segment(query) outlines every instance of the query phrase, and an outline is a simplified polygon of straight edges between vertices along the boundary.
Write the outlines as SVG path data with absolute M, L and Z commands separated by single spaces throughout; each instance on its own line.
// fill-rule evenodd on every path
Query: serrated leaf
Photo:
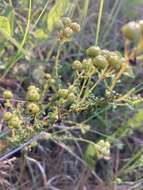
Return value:
M 10 23 L 8 18 L 3 16 L 0 16 L 0 31 L 2 31 L 5 35 L 10 36 L 11 36 L 11 32 Z
M 48 15 L 47 23 L 48 31 L 51 32 L 52 32 L 56 24 L 65 13 L 68 6 L 69 0 L 57 0 L 57 1 L 50 11 Z

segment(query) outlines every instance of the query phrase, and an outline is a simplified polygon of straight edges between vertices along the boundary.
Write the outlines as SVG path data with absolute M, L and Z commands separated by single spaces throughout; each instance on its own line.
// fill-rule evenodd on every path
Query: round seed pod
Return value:
M 37 90 L 33 89 L 32 89 L 28 91 L 27 94 L 27 100 L 30 101 L 36 102 L 40 100 L 40 95 Z
M 75 92 L 76 89 L 74 85 L 70 85 L 68 88 L 69 93 L 71 93 Z
M 93 46 L 89 47 L 86 51 L 86 55 L 93 57 L 94 57 L 98 56 L 101 52 L 101 49 L 97 46 Z
M 73 62 L 72 67 L 74 70 L 81 71 L 83 69 L 82 64 L 80 61 L 77 60 Z
M 39 113 L 40 110 L 38 105 L 34 103 L 29 103 L 27 107 L 27 110 L 33 114 L 35 114 Z
M 66 99 L 69 93 L 68 89 L 59 89 L 58 91 L 58 95 L 63 98 L 65 99 L 65 97 Z
M 12 116 L 11 120 L 10 118 L 8 125 L 9 123 L 9 126 L 12 126 L 14 128 L 20 128 L 21 124 L 21 121 L 18 116 Z
M 65 104 L 66 100 L 64 98 L 60 98 L 58 103 L 60 104 L 58 105 L 62 105 L 61 106 Z
M 9 121 L 12 117 L 12 113 L 10 112 L 4 112 L 3 117 L 3 118 L 5 121 Z
M 49 115 L 49 119 L 52 123 L 58 120 L 59 116 L 58 118 L 58 114 L 55 110 L 53 113 L 52 111 Z
M 92 59 L 84 59 L 82 63 L 83 67 L 83 68 L 85 71 L 86 72 L 87 72 L 91 69 L 92 65 Z
M 95 148 L 97 148 L 98 156 L 100 158 L 104 157 L 105 158 L 109 158 L 110 154 L 110 146 L 111 146 L 109 142 L 107 141 L 102 140 L 98 141 L 95 145 Z
M 64 28 L 64 24 L 63 24 L 62 20 L 59 20 L 56 24 L 56 29 L 63 29 Z
M 69 27 L 66 27 L 63 32 L 63 35 L 67 38 L 71 38 L 73 34 L 73 30 Z
M 78 23 L 74 22 L 73 21 L 70 25 L 70 27 L 73 31 L 78 33 L 79 31 L 80 33 L 80 25 Z
M 95 58 L 94 59 L 94 65 L 99 69 L 103 69 L 107 67 L 108 65 L 108 61 L 104 56 L 100 55 L 99 55 Z
M 28 88 L 28 91 L 32 90 L 36 90 L 37 89 L 36 86 L 32 85 L 31 84 Z
M 107 149 L 110 148 L 111 145 L 110 144 L 108 141 L 105 141 L 105 146 Z
M 126 38 L 131 41 L 138 41 L 140 38 L 141 33 L 141 29 L 140 24 L 137 23 L 133 21 L 132 22 L 128 22 L 130 23 L 124 25 L 121 30 L 125 37 Z
M 69 102 L 73 102 L 75 100 L 75 96 L 74 93 L 70 93 L 67 98 Z
M 116 51 L 112 52 L 120 58 L 122 58 L 122 54 L 118 51 Z
M 100 140 L 99 140 L 97 144 L 103 147 L 104 147 L 105 143 L 106 142 L 102 139 Z
M 68 17 L 64 17 L 62 20 L 62 21 L 65 26 L 69 26 L 71 23 L 72 22 L 70 18 Z
M 48 80 L 48 85 L 51 86 L 55 85 L 56 82 L 55 79 L 52 78 Z
M 48 73 L 46 73 L 44 77 L 44 78 L 48 80 L 51 79 L 51 75 Z
M 107 60 L 110 55 L 110 51 L 108 50 L 101 50 L 101 55 L 105 57 Z
M 3 98 L 6 99 L 12 99 L 13 97 L 13 95 L 11 91 L 9 90 L 5 90 L 3 93 Z
M 120 69 L 121 65 L 122 64 L 121 59 L 118 55 L 112 54 L 108 57 L 109 64 L 114 68 L 119 69 Z

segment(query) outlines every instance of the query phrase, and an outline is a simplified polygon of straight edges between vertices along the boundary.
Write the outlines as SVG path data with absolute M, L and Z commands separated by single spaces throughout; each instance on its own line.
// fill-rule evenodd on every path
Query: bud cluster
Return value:
M 74 22 L 72 22 L 72 20 L 68 17 L 64 17 L 64 18 L 60 20 L 57 24 L 57 26 L 60 30 L 59 40 L 64 43 L 64 42 L 68 41 L 72 38 L 75 33 L 79 33 L 80 31 L 80 25 L 78 23 Z
M 119 70 L 121 67 L 126 61 L 124 57 L 118 52 L 114 51 L 103 50 L 98 47 L 94 46 L 90 46 L 86 51 L 86 55 L 89 57 L 86 59 L 85 59 L 82 61 L 77 60 L 73 62 L 72 67 L 75 70 L 79 72 L 85 71 L 84 72 L 85 74 L 89 74 L 89 73 L 93 74 L 96 73 L 97 69 L 100 70 L 107 68 L 110 68 L 114 70 Z
M 40 95 L 39 90 L 38 88 L 32 85 L 28 87 L 27 95 L 26 96 L 28 101 L 27 110 L 31 113 L 35 115 L 35 114 L 39 113 L 40 109 L 38 103 L 37 103 L 40 99 Z
M 12 129 L 16 129 L 21 127 L 21 124 L 22 122 L 18 116 L 8 111 L 6 112 L 4 112 L 3 116 L 4 122 L 5 120 L 8 124 L 8 127 Z
M 96 151 L 97 149 L 97 154 L 98 158 L 102 158 L 109 159 L 110 155 L 110 148 L 111 146 L 109 142 L 104 140 L 99 140 L 95 145 Z
M 75 90 L 75 87 L 71 85 L 70 85 L 68 89 L 59 89 L 58 91 L 58 95 L 60 98 L 60 103 L 64 102 L 62 103 L 66 102 L 64 101 L 73 102 L 75 99 L 75 92 L 74 94 Z
M 97 68 L 100 69 L 104 69 L 108 67 L 112 68 L 113 69 L 118 70 L 120 69 L 122 64 L 126 62 L 125 58 L 117 51 L 111 51 L 104 49 L 106 50 L 99 49 L 101 48 L 94 46 L 89 47 L 86 51 L 86 55 L 92 58 L 93 65 Z

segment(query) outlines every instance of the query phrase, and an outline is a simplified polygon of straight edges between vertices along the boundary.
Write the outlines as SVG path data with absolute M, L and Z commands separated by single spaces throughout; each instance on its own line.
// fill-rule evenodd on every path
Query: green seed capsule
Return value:
M 106 50 L 101 50 L 101 55 L 105 57 L 107 60 L 110 55 L 110 51 Z
M 73 31 L 78 33 L 79 31 L 80 33 L 80 25 L 78 23 L 74 22 L 70 24 L 70 27 Z
M 122 62 L 121 63 L 121 58 L 118 56 L 114 54 L 112 55 L 110 55 L 109 59 L 108 57 L 109 64 L 113 67 L 117 69 L 120 69 Z
M 29 112 L 33 113 L 31 114 L 35 114 L 39 113 L 40 110 L 38 105 L 34 103 L 29 103 L 31 104 L 28 104 L 27 108 Z
M 59 20 L 56 24 L 56 29 L 60 29 L 64 28 L 64 25 L 62 21 L 63 20 Z
M 51 75 L 48 73 L 46 73 L 44 77 L 46 77 L 44 78 L 48 80 L 51 79 Z
M 48 80 L 48 85 L 51 86 L 55 85 L 56 82 L 55 79 L 52 78 Z
M 67 98 L 69 102 L 74 102 L 75 98 L 75 97 L 74 93 L 70 93 Z
M 93 64 L 92 63 L 92 59 L 84 59 L 82 63 L 84 71 L 86 72 L 90 71 Z
M 84 68 L 82 68 L 82 63 L 79 61 L 77 60 L 73 62 L 72 67 L 74 70 L 80 71 Z
M 122 58 L 122 54 L 118 51 L 116 51 L 112 52 L 120 58 Z
M 140 38 L 141 33 L 141 29 L 139 24 L 133 21 L 131 22 L 130 22 L 127 24 L 123 26 L 121 30 L 125 37 L 129 40 L 134 41 L 138 41 Z
M 13 95 L 11 91 L 7 90 L 6 89 L 3 93 L 3 98 L 6 99 L 12 99 L 13 97 Z
M 110 155 L 110 148 L 111 146 L 109 142 L 107 141 L 102 140 L 98 141 L 95 145 L 96 150 L 97 148 L 98 158 L 102 158 L 102 157 L 106 159 L 106 158 L 109 159 Z
M 62 20 L 64 25 L 67 26 L 69 26 L 71 23 L 72 22 L 70 18 L 68 17 L 64 17 Z
M 95 57 L 99 55 L 101 51 L 101 49 L 97 46 L 93 46 L 89 47 L 86 51 L 86 55 L 93 57 Z
M 27 100 L 30 101 L 36 102 L 40 100 L 40 95 L 37 90 L 31 89 L 33 90 L 29 90 L 27 93 Z
M 33 85 L 31 85 L 28 87 L 28 91 L 33 90 L 37 90 L 37 87 Z
M 69 27 L 66 27 L 64 31 L 63 30 L 63 35 L 67 38 L 71 38 L 73 34 L 73 30 Z
M 99 69 L 103 69 L 107 67 L 108 66 L 108 62 L 106 58 L 104 56 L 100 55 L 99 55 L 95 58 L 94 59 L 94 65 Z
M 9 126 L 12 126 L 14 128 L 19 128 L 21 125 L 21 121 L 18 116 L 14 116 L 9 120 L 9 124 L 8 122 Z
M 53 123 L 57 121 L 59 117 L 58 118 L 58 114 L 57 111 L 55 111 L 50 113 L 49 114 L 49 120 Z
M 67 98 L 69 92 L 68 89 L 59 89 L 58 94 L 59 96 L 63 98 Z
M 59 102 L 59 105 L 63 106 L 65 104 L 66 100 L 64 98 L 60 98 L 58 104 Z
M 75 92 L 76 89 L 74 85 L 70 85 L 68 88 L 69 93 Z
M 5 121 L 9 121 L 12 117 L 12 113 L 10 112 L 5 112 L 3 116 L 3 118 Z

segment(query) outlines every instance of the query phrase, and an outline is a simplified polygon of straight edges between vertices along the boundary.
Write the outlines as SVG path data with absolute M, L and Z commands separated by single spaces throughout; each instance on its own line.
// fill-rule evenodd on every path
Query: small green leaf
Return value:
M 48 36 L 42 29 L 37 29 L 34 33 L 34 35 L 37 39 L 42 40 L 43 40 L 49 37 Z
M 95 144 L 89 144 L 86 149 L 85 153 L 84 154 L 84 159 L 91 167 L 95 167 L 97 158 L 97 151 L 94 145 Z
M 14 33 L 14 29 L 15 19 L 15 15 L 14 8 L 8 5 L 7 5 L 4 11 L 4 14 L 2 16 L 6 17 L 9 21 L 10 25 L 11 33 L 12 36 Z
M 48 15 L 47 26 L 48 24 L 48 31 L 51 32 L 52 32 L 56 24 L 65 13 L 68 6 L 69 0 L 57 0 L 57 1 L 50 11 Z
M 127 126 L 130 126 L 135 129 L 138 128 L 142 127 L 143 121 L 143 111 L 141 108 L 134 116 L 127 121 Z
M 6 34 L 4 35 L 11 36 L 11 32 L 10 23 L 8 18 L 3 16 L 0 16 L 0 31 L 2 31 L 4 33 Z

